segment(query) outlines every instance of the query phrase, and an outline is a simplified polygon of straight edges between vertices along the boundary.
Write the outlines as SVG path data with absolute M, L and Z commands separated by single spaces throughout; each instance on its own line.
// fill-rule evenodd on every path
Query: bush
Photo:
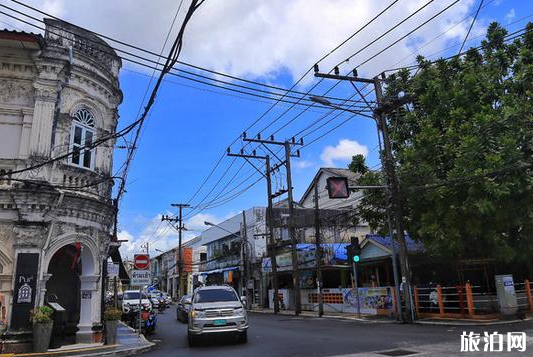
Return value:
M 114 308 L 107 308 L 104 312 L 104 319 L 105 321 L 109 321 L 120 320 L 122 315 L 122 311 Z
M 47 306 L 41 306 L 34 309 L 30 311 L 30 317 L 33 323 L 48 323 L 52 321 L 51 317 L 53 313 L 53 309 Z

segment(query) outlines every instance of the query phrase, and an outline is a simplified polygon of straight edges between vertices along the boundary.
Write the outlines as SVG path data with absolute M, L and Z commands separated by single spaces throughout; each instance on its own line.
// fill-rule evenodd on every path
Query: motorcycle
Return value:
M 148 335 L 152 335 L 155 331 L 157 321 L 156 316 L 153 310 L 150 305 L 143 305 L 140 314 L 137 306 L 132 307 L 128 313 L 128 317 L 127 320 L 132 328 L 137 329 L 139 328 L 139 314 L 141 321 L 140 327 L 142 333 Z
M 154 334 L 156 326 L 157 319 L 155 314 L 153 310 L 149 308 L 149 311 L 145 311 L 145 309 L 143 306 L 143 311 L 141 311 L 141 320 L 142 318 L 141 328 L 144 334 L 146 335 L 150 335 Z
M 159 303 L 158 308 L 158 312 L 162 314 L 163 313 L 164 313 L 166 306 L 166 302 L 164 297 L 159 297 L 158 300 Z

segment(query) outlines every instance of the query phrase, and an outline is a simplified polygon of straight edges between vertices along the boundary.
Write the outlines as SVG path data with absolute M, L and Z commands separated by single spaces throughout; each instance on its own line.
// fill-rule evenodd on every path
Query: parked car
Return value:
M 132 309 L 138 311 L 139 305 L 139 300 L 144 309 L 149 308 L 150 312 L 152 309 L 152 304 L 148 296 L 144 292 L 140 297 L 140 292 L 137 290 L 127 290 L 119 295 L 119 305 L 122 310 L 123 314 L 128 314 Z
M 189 346 L 194 346 L 201 336 L 213 334 L 229 334 L 235 336 L 244 344 L 247 340 L 248 320 L 246 311 L 243 303 L 233 288 L 229 286 L 206 286 L 196 289 L 192 298 L 191 308 L 189 313 L 188 330 L 188 340 Z
M 177 319 L 178 321 L 186 323 L 188 320 L 188 315 L 190 311 L 191 305 L 191 296 L 189 295 L 184 295 L 180 300 L 177 305 Z

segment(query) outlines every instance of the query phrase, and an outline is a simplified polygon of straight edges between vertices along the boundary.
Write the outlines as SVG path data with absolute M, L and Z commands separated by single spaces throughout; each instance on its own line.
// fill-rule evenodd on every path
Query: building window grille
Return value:
M 76 166 L 92 170 L 94 167 L 94 163 L 95 149 L 90 147 L 93 143 L 95 131 L 95 121 L 94 117 L 90 111 L 86 109 L 80 109 L 75 113 L 71 131 L 70 146 L 72 154 L 70 157 L 70 163 Z

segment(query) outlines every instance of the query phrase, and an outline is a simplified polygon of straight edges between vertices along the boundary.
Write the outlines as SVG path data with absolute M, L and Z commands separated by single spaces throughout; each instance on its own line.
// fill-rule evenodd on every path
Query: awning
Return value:
M 109 255 L 114 263 L 119 265 L 119 278 L 122 282 L 124 284 L 129 284 L 130 282 L 130 278 L 123 264 L 123 263 L 118 246 L 111 246 L 109 250 Z
M 234 267 L 230 267 L 217 269 L 210 270 L 208 271 L 194 272 L 193 275 L 207 275 L 217 273 L 221 273 L 226 271 L 237 270 L 241 270 L 242 267 L 240 266 L 232 266 Z

